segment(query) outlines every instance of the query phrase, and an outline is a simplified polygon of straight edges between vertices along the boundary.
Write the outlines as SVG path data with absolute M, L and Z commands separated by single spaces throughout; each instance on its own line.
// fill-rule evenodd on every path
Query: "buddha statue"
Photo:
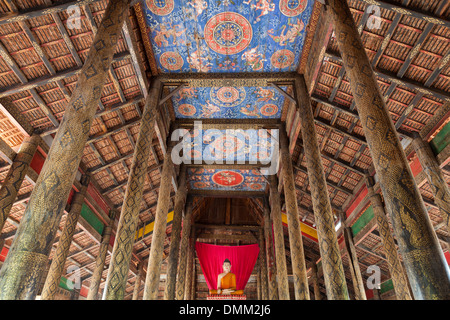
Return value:
M 217 290 L 210 290 L 210 294 L 229 295 L 243 295 L 243 290 L 236 290 L 236 275 L 233 273 L 231 273 L 231 262 L 227 259 L 225 259 L 222 266 L 223 272 L 218 275 L 217 284 Z

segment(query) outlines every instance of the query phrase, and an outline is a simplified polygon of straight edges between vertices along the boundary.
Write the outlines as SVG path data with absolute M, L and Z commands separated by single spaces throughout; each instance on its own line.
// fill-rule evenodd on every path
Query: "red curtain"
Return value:
M 223 272 L 222 266 L 225 259 L 231 260 L 231 272 L 236 275 L 236 290 L 243 290 L 246 285 L 254 267 L 260 250 L 258 244 L 239 246 L 223 246 L 208 244 L 197 242 L 195 246 L 198 258 L 209 289 L 213 290 L 217 289 L 217 278 L 219 274 Z

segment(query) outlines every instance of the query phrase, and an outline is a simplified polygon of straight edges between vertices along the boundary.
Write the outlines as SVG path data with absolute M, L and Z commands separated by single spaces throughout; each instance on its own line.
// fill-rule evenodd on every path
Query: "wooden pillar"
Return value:
M 268 175 L 270 188 L 271 215 L 273 224 L 273 229 L 275 248 L 276 268 L 277 276 L 278 294 L 279 300 L 290 300 L 289 288 L 287 272 L 286 257 L 284 241 L 284 235 L 282 223 L 280 194 L 278 192 L 278 180 L 276 175 Z
M 286 212 L 288 223 L 289 240 L 294 282 L 295 300 L 308 300 L 310 299 L 303 246 L 298 209 L 295 184 L 292 165 L 292 162 L 289 150 L 289 143 L 285 128 L 280 128 L 280 143 L 282 170 L 286 208 Z
M 167 218 L 170 202 L 170 194 L 172 186 L 173 169 L 173 165 L 171 152 L 172 148 L 168 146 L 164 159 L 163 168 L 161 174 L 161 180 L 156 211 L 150 252 L 144 291 L 143 300 L 157 300 L 158 296 L 160 280 L 160 272 L 164 249 L 164 242 L 166 234 L 167 222 Z
M 176 300 L 184 300 L 185 292 L 186 275 L 187 263 L 187 259 L 189 243 L 189 238 L 191 230 L 192 220 L 192 216 L 193 202 L 192 195 L 187 197 L 185 212 L 185 216 L 183 220 L 182 234 L 180 252 L 179 258 L 178 277 L 176 287 Z
M 89 291 L 87 296 L 87 300 L 97 300 L 98 293 L 103 273 L 111 235 L 115 220 L 116 215 L 116 211 L 111 210 L 109 216 L 110 220 L 108 225 L 106 225 L 103 231 L 102 238 L 99 249 L 99 252 L 96 258 L 94 270 L 90 280 L 90 286 Z M 105 289 L 106 292 L 106 286 Z
M 194 251 L 194 240 L 193 233 L 195 232 L 191 232 L 191 235 L 189 239 L 188 252 L 186 260 L 187 260 L 186 274 L 185 293 L 184 300 L 192 300 L 193 293 L 192 292 L 193 271 Z
M 439 209 L 441 216 L 447 227 L 447 232 L 450 232 L 450 190 L 437 160 L 429 144 L 422 139 L 418 133 L 414 132 L 413 146 L 415 150 L 421 165 L 426 175 L 434 197 L 435 202 Z
M 268 264 L 266 258 L 267 254 L 266 247 L 265 241 L 262 228 L 258 230 L 258 239 L 260 251 L 259 250 L 258 268 L 258 272 L 259 276 L 258 276 L 260 288 L 260 299 L 267 300 L 268 298 L 269 285 L 268 282 Z M 270 240 L 266 238 L 266 242 Z M 263 209 L 266 210 L 266 208 Z
M 381 240 L 392 281 L 397 300 L 412 300 L 406 276 L 402 265 L 400 261 L 394 240 L 384 208 L 382 200 L 380 195 L 374 192 L 373 186 L 374 182 L 373 177 L 366 176 L 366 185 L 368 190 L 368 194 L 372 206 L 378 229 L 380 234 Z
M 416 184 L 387 107 L 381 93 L 374 73 L 354 22 L 346 0 L 328 0 L 328 11 L 331 15 L 337 42 L 346 72 L 350 82 L 350 86 L 373 161 L 387 209 L 393 222 L 393 227 L 415 299 L 450 299 L 450 271 L 427 213 L 422 197 Z
M 143 274 L 144 261 L 140 261 L 138 265 L 135 283 L 134 286 L 132 300 L 138 300 L 140 291 L 142 274 Z
M 320 300 L 322 299 L 320 290 L 319 283 L 318 273 L 317 266 L 315 262 L 313 262 L 311 266 L 311 270 L 312 274 L 311 278 L 313 283 L 314 293 L 315 300 Z
M 356 300 L 368 300 L 365 293 L 364 282 L 362 277 L 355 246 L 354 244 L 352 232 L 351 228 L 346 225 L 345 220 L 345 213 L 340 211 L 341 217 L 345 248 L 348 258 L 350 271 L 352 279 L 355 295 Z
M 34 187 L 28 204 L 5 262 L 0 272 L 0 299 L 34 299 L 39 288 L 39 281 L 46 267 L 58 226 L 74 180 L 97 108 L 103 86 L 108 76 L 108 72 L 123 23 L 128 14 L 129 0 L 110 0 L 84 65 L 78 76 L 77 85 L 66 108 L 65 113 L 52 144 L 47 158 Z
M 172 229 L 171 240 L 169 250 L 166 286 L 164 296 L 165 300 L 175 300 L 176 279 L 181 239 L 181 224 L 183 212 L 185 205 L 187 193 L 186 170 L 184 164 L 181 164 L 178 182 L 178 189 L 175 196 L 174 213 L 172 224 Z
M 40 137 L 34 133 L 31 137 L 25 137 L 19 151 L 16 155 L 10 168 L 4 180 L 0 190 L 0 233 L 9 215 L 20 188 L 29 168 L 31 162 L 38 146 Z
M 336 234 L 335 230 L 334 217 L 331 206 L 320 153 L 316 132 L 310 99 L 303 76 L 299 76 L 295 81 L 298 105 L 301 118 L 301 131 L 306 161 L 309 184 L 311 191 L 311 195 L 318 235 L 319 247 L 322 259 L 322 264 L 325 284 L 328 300 L 348 300 L 349 298 L 345 275 Z
M 256 274 L 257 284 L 257 300 L 262 300 L 261 285 L 261 275 L 262 271 L 261 264 L 261 259 L 258 259 L 258 263 L 256 264 L 257 276 Z
M 82 208 L 85 198 L 88 185 L 90 180 L 90 176 L 84 175 L 81 180 L 81 188 L 75 195 L 71 204 L 70 211 L 68 212 L 64 227 L 60 237 L 59 242 L 54 254 L 41 295 L 41 300 L 53 300 L 59 287 L 61 277 L 64 271 L 65 264 L 70 248 Z
M 267 291 L 268 295 L 265 299 L 272 300 L 278 300 L 279 298 L 277 282 L 276 276 L 277 274 L 277 269 L 275 263 L 274 250 L 273 245 L 272 226 L 272 222 L 270 218 L 270 210 L 269 203 L 265 197 L 264 204 L 264 232 L 263 245 L 265 239 L 265 247 L 260 248 L 265 252 L 265 256 L 267 260 L 263 265 L 263 272 L 267 279 L 262 282 Z
M 123 204 L 113 250 L 104 293 L 104 299 L 111 300 L 122 300 L 124 297 L 126 286 L 133 245 L 134 244 L 138 218 L 141 206 L 141 202 L 147 173 L 148 163 L 152 140 L 152 134 L 156 117 L 158 110 L 158 104 L 161 87 L 160 81 L 156 78 L 152 83 L 149 93 L 147 97 L 143 113 L 131 169 L 128 180 L 127 189 Z

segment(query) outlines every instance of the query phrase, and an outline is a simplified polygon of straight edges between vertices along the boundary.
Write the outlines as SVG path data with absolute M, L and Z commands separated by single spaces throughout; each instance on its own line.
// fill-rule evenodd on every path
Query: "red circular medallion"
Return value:
M 240 184 L 244 181 L 244 177 L 240 173 L 233 171 L 224 170 L 214 174 L 212 177 L 212 181 L 221 186 L 229 187 L 232 186 L 236 186 Z
M 157 15 L 164 16 L 169 14 L 173 11 L 174 7 L 174 0 L 146 0 L 146 4 L 149 10 L 155 14 Z
M 193 116 L 196 112 L 196 108 L 193 106 L 189 104 L 182 104 L 178 107 L 178 111 L 181 115 L 186 116 Z
M 250 43 L 252 39 L 252 27 L 248 20 L 240 14 L 232 12 L 224 12 L 216 15 L 207 22 L 204 29 L 204 37 L 207 44 L 212 50 L 220 54 L 228 54 L 230 55 L 238 53 L 245 49 Z
M 258 183 L 254 183 L 250 185 L 250 188 L 253 190 L 260 190 L 264 187 L 260 184 Z
M 171 71 L 175 71 L 181 69 L 184 63 L 183 59 L 179 53 L 175 52 L 168 51 L 163 53 L 162 53 L 160 57 L 160 62 L 163 67 Z
M 280 0 L 279 7 L 281 12 L 286 16 L 291 17 L 296 16 L 302 13 L 305 9 L 307 5 L 308 1 L 309 0 Z
M 267 104 L 262 107 L 261 107 L 260 111 L 263 116 L 271 116 L 275 115 L 278 111 L 278 107 L 276 105 L 272 104 Z
M 283 69 L 288 67 L 292 65 L 294 61 L 295 57 L 294 53 L 292 51 L 285 49 L 284 49 L 276 51 L 272 56 L 271 59 L 271 64 L 276 68 Z

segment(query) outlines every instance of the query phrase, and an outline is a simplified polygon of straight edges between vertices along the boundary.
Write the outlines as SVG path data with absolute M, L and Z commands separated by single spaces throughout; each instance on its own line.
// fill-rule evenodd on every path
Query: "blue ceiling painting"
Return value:
M 305 37 L 305 33 L 312 11 L 314 0 L 146 0 L 145 13 L 154 55 L 161 73 L 178 72 L 277 72 L 295 71 L 298 67 Z
M 211 129 L 205 130 L 199 129 L 191 130 L 183 139 L 177 140 L 183 142 L 178 150 L 180 153 L 182 149 L 184 155 L 189 155 L 186 161 L 192 161 L 187 164 L 194 163 L 195 160 L 203 160 L 208 164 L 245 163 L 243 162 L 270 164 L 274 150 L 278 150 L 278 130 L 233 130 L 229 129 L 225 130 Z
M 285 100 L 284 96 L 275 89 L 270 87 L 203 87 L 199 88 L 187 87 L 180 90 L 172 99 L 172 103 L 176 118 L 195 119 L 207 118 L 216 119 L 230 119 L 234 118 L 257 119 L 276 119 L 281 117 L 282 109 Z
M 259 171 L 255 169 L 251 170 L 229 170 L 196 168 L 188 168 L 188 178 L 190 189 L 195 190 L 206 190 L 229 191 L 249 191 L 262 192 L 266 190 L 267 183 L 263 175 L 261 175 Z

